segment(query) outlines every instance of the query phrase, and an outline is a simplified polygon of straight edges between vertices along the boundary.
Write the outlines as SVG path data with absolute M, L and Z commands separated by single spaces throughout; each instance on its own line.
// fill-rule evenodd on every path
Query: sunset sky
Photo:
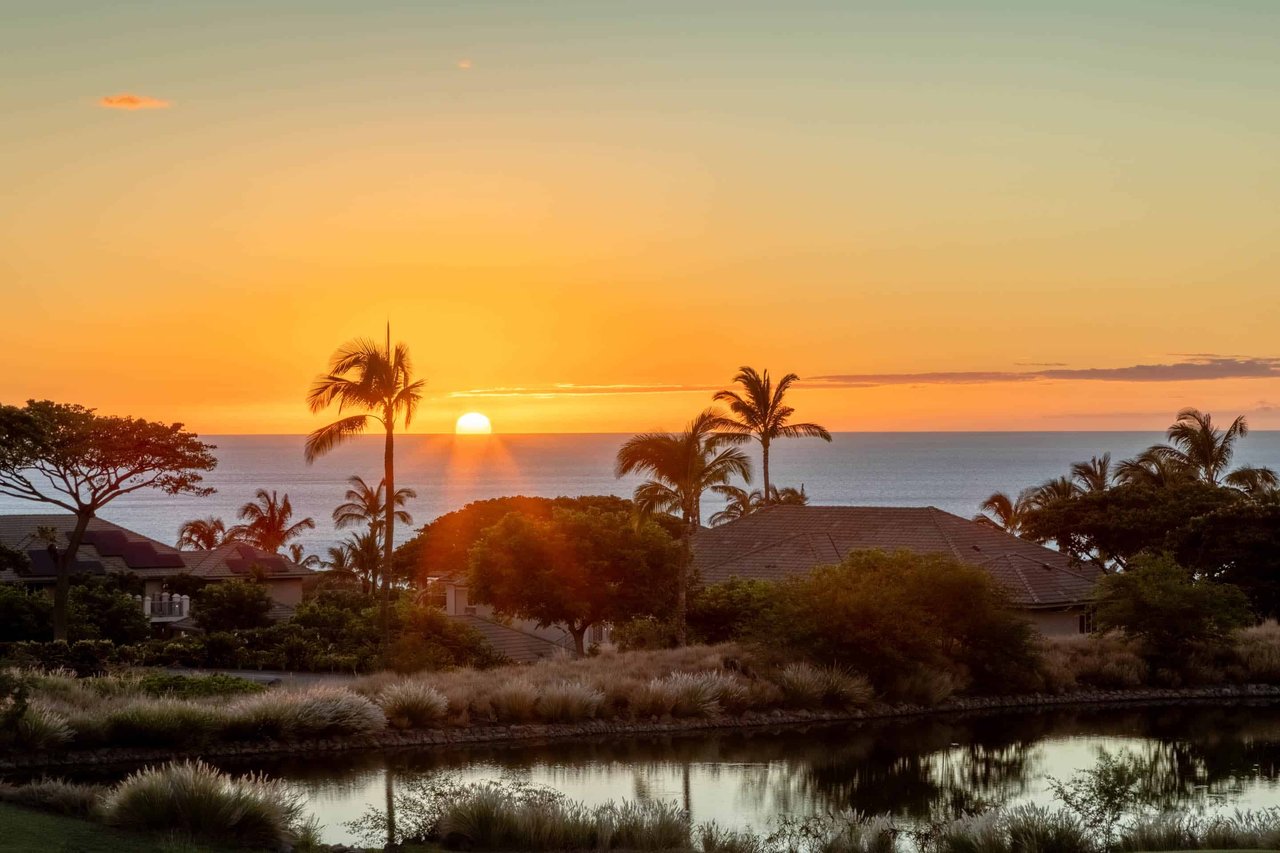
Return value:
M 9 0 L 0 13 L 0 403 L 42 397 L 187 424 L 202 433 L 302 433 L 319 424 L 302 402 L 309 382 L 344 339 L 392 331 L 411 347 L 429 392 L 414 431 L 448 432 L 463 411 L 486 412 L 498 432 L 621 431 L 681 426 L 745 363 L 807 378 L 793 398 L 803 417 L 839 430 L 1163 428 L 1184 404 L 1280 429 L 1280 3 L 1107 0 L 1071 2 L 488 2 L 84 2 Z

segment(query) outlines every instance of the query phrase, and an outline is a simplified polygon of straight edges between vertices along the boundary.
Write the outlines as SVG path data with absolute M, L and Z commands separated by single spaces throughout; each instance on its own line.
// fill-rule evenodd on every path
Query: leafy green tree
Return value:
M 701 412 L 681 433 L 645 433 L 629 438 L 617 452 L 614 473 L 618 478 L 633 473 L 647 474 L 649 479 L 637 486 L 632 497 L 641 515 L 660 513 L 679 516 L 685 525 L 680 540 L 684 550 L 676 583 L 675 627 L 677 643 L 682 646 L 686 642 L 687 604 L 692 537 L 701 526 L 701 504 L 704 493 L 715 486 L 728 484 L 735 476 L 750 482 L 750 460 L 733 445 L 740 437 L 720 431 L 725 418 L 712 408 Z
M 145 641 L 150 635 L 150 622 L 143 612 L 140 604 L 117 578 L 82 578 L 71 587 L 69 600 L 70 614 L 70 640 L 108 640 L 117 645 L 127 645 Z
M 1104 491 L 1086 492 L 1066 501 L 1050 502 L 1029 514 L 1025 522 L 1026 535 L 1038 541 L 1057 541 L 1061 549 L 1079 559 L 1094 557 L 1121 567 L 1139 553 L 1169 549 L 1176 541 L 1176 532 L 1184 530 L 1197 518 L 1243 500 L 1239 492 L 1184 478 L 1164 486 L 1137 484 L 1118 485 Z
M 425 385 L 424 381 L 413 379 L 412 361 L 407 346 L 398 343 L 393 349 L 388 324 L 385 348 L 368 339 L 354 340 L 339 348 L 331 358 L 328 373 L 316 378 L 306 398 L 313 413 L 318 413 L 337 403 L 339 414 L 348 410 L 362 410 L 362 414 L 348 415 L 308 435 L 304 451 L 309 465 L 351 438 L 364 432 L 373 423 L 381 424 L 384 432 L 384 494 L 395 495 L 394 435 L 397 424 L 402 421 L 406 429 L 410 426 Z M 384 501 L 383 558 L 381 616 L 383 645 L 389 640 L 396 501 Z
M 31 400 L 24 407 L 0 406 L 0 495 L 49 504 L 74 514 L 77 522 L 64 543 L 50 543 L 56 550 L 56 577 L 53 612 L 54 638 L 68 638 L 68 605 L 71 569 L 90 521 L 112 500 L 147 488 L 169 495 L 209 495 L 213 490 L 202 485 L 202 474 L 217 466 L 211 447 L 177 424 L 166 424 L 125 417 L 103 416 L 84 406 Z
M 825 428 L 815 423 L 790 423 L 794 408 L 784 402 L 789 388 L 800 378 L 794 373 L 787 374 L 774 386 L 768 370 L 760 372 L 748 366 L 742 366 L 734 379 L 741 390 L 721 390 L 714 395 L 714 401 L 728 403 L 731 417 L 720 419 L 715 428 L 748 437 L 753 437 L 761 445 L 762 501 L 767 505 L 774 502 L 775 493 L 771 487 L 770 470 L 770 449 L 772 442 L 780 438 L 815 437 L 831 443 L 832 437 Z
M 0 584 L 0 642 L 43 641 L 52 639 L 51 616 L 52 603 L 50 597 L 38 592 L 31 592 L 21 585 Z
M 596 510 L 631 514 L 635 508 L 633 502 L 614 496 L 544 497 L 509 496 L 471 502 L 460 509 L 442 515 L 420 529 L 415 537 L 398 549 L 397 559 L 420 585 L 424 585 L 432 578 L 465 578 L 470 571 L 469 552 L 487 530 L 513 512 L 532 518 L 549 519 L 554 509 Z M 660 516 L 657 521 L 665 526 L 670 523 Z M 678 525 L 667 528 L 673 531 Z
M 1037 659 L 1033 629 L 1008 603 L 1006 594 L 984 570 L 942 555 L 924 555 L 903 551 L 854 551 L 840 565 L 817 568 L 809 574 L 781 582 L 778 606 L 766 641 L 815 662 L 850 667 L 864 672 L 882 693 L 894 695 L 904 681 L 921 672 L 951 673 L 978 689 L 1007 692 L 1032 676 Z
M 725 582 L 706 586 L 694 592 L 690 599 L 689 618 L 690 634 L 696 642 L 712 644 L 760 636 L 760 627 L 771 622 L 779 601 L 779 589 L 775 582 L 734 578 Z
M 1256 614 L 1264 618 L 1280 618 L 1280 500 L 1273 499 L 1265 501 L 1233 501 L 1193 519 L 1186 525 L 1171 534 L 1171 548 L 1178 562 L 1201 577 L 1239 587 L 1247 595 Z
M 585 632 L 594 625 L 622 621 L 663 612 L 670 607 L 677 566 L 682 561 L 678 545 L 655 523 L 648 521 L 637 524 L 626 514 L 555 509 L 549 519 L 536 519 L 513 512 L 489 530 L 471 552 L 469 593 L 477 602 L 491 604 L 499 615 L 535 620 L 540 626 L 561 625 L 572 635 L 577 653 L 583 654 Z
M 197 624 L 206 631 L 212 633 L 265 627 L 271 624 L 268 615 L 272 605 L 272 600 L 267 589 L 262 584 L 233 580 L 210 585 L 202 590 L 193 607 L 193 615 Z
M 1159 662 L 1174 663 L 1195 643 L 1222 641 L 1230 631 L 1252 621 L 1247 597 L 1238 587 L 1197 579 L 1169 556 L 1144 554 L 1134 559 L 1125 571 L 1104 576 L 1099 584 L 1096 602 L 1097 624 L 1105 630 L 1118 630 L 1143 642 L 1149 657 Z

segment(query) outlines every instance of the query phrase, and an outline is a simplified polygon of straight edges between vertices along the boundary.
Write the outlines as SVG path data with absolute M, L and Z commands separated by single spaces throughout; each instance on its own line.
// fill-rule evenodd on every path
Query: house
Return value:
M 878 549 L 890 552 L 903 549 L 922 554 L 945 554 L 986 571 L 1008 591 L 1011 600 L 1046 637 L 1084 633 L 1092 628 L 1089 607 L 1095 584 L 1104 571 L 1096 564 L 1076 562 L 1057 551 L 933 507 L 774 506 L 718 527 L 700 530 L 693 539 L 694 567 L 703 584 L 719 583 L 732 578 L 774 580 L 805 574 L 817 567 L 839 563 L 853 551 Z
M 76 557 L 73 574 L 104 575 L 108 573 L 131 574 L 143 580 L 144 590 L 139 603 L 153 624 L 181 630 L 193 629 L 189 598 L 165 590 L 166 578 L 177 575 L 188 575 L 211 582 L 254 578 L 265 585 L 274 603 L 270 615 L 275 622 L 289 617 L 302 600 L 304 580 L 314 574 L 283 557 L 243 543 L 229 543 L 211 550 L 182 551 L 101 518 L 90 519 Z M 31 564 L 24 570 L 0 569 L 0 583 L 23 584 L 32 587 L 50 586 L 56 581 L 55 562 L 40 534 L 44 530 L 52 530 L 60 548 L 65 547 L 77 521 L 72 514 L 0 515 L 0 544 L 25 554 Z
M 569 632 L 557 626 L 541 627 L 531 620 L 498 618 L 491 606 L 469 601 L 466 578 L 445 577 L 437 579 L 445 591 L 445 614 L 477 631 L 498 652 L 513 662 L 526 663 L 549 657 L 574 654 L 574 641 Z M 596 626 L 587 635 L 587 644 L 607 642 L 607 630 L 602 626 Z

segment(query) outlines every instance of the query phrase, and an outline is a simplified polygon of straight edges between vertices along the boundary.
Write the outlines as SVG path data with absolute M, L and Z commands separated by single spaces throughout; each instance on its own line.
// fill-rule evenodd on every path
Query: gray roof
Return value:
M 510 661 L 521 663 L 533 662 L 540 659 L 566 653 L 567 649 L 552 641 L 524 632 L 517 628 L 475 615 L 450 616 L 458 620 L 479 632 L 492 648 Z
M 89 522 L 84 539 L 77 554 L 77 571 L 127 573 L 147 578 L 187 573 L 213 580 L 248 577 L 250 566 L 257 565 L 266 569 L 267 580 L 311 576 L 311 572 L 279 555 L 274 555 L 242 543 L 231 543 L 212 550 L 182 551 L 101 518 L 93 518 Z M 43 541 L 35 538 L 39 528 L 51 528 L 57 532 L 61 546 L 65 546 L 77 521 L 71 513 L 52 514 L 0 515 L 0 544 L 25 552 L 32 561 L 31 573 L 19 574 L 9 570 L 0 570 L 0 582 L 48 583 L 54 581 L 52 564 Z
M 878 549 L 890 552 L 903 549 L 922 554 L 943 554 L 986 570 L 1007 589 L 1013 602 L 1024 609 L 1068 606 L 1087 602 L 1102 571 L 1096 564 L 1075 562 L 1062 553 L 933 507 L 783 506 L 774 506 L 718 527 L 700 530 L 693 539 L 694 564 L 704 583 L 720 583 L 731 578 L 774 580 L 807 573 L 818 566 L 836 564 L 853 551 Z

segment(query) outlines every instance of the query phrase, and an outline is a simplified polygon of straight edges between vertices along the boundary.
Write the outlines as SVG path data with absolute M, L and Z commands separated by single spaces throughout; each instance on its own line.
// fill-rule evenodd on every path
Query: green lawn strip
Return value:
M 141 850 L 152 850 L 161 853 L 229 853 L 228 849 L 118 831 L 90 821 L 35 811 L 0 803 L 0 853 L 30 853 L 35 850 L 44 853 L 137 853 Z

